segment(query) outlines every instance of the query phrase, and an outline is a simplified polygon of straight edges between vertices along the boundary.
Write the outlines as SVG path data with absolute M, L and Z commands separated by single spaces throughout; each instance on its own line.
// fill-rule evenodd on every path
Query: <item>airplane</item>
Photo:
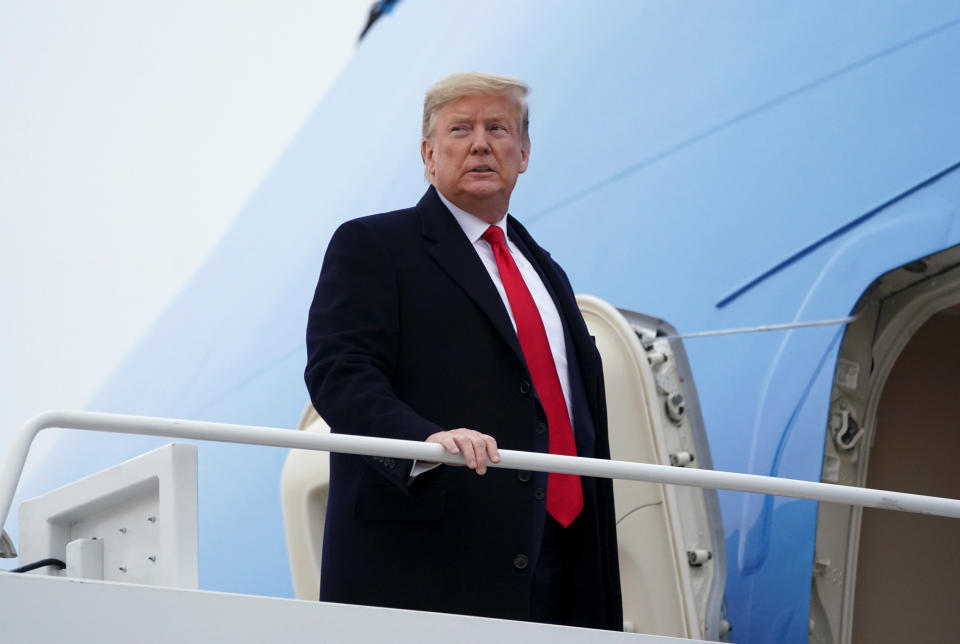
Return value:
M 87 407 L 94 410 L 319 431 L 302 382 L 306 314 L 327 241 L 341 221 L 414 204 L 423 190 L 418 127 L 423 91 L 447 73 L 475 68 L 518 76 L 531 85 L 531 163 L 515 190 L 511 211 L 566 270 L 595 326 L 633 329 L 633 340 L 609 331 L 605 363 L 647 368 L 651 392 L 628 387 L 607 405 L 640 405 L 657 417 L 651 457 L 695 467 L 960 498 L 952 467 L 960 439 L 950 428 L 960 329 L 960 79 L 960 7 L 955 2 L 836 4 L 610 2 L 596 5 L 495 1 L 478 5 L 410 0 L 391 4 L 367 30 L 351 62 L 249 201 L 205 265 Z M 663 492 L 703 506 L 705 517 L 673 520 L 717 536 L 711 545 L 661 541 L 663 557 L 693 557 L 673 593 L 698 606 L 675 608 L 681 636 L 742 642 L 949 641 L 960 563 L 952 547 L 960 538 L 957 521 L 765 495 Z M 199 586 L 203 589 L 281 597 L 306 596 L 314 581 L 308 567 L 310 513 L 285 524 L 280 492 L 308 494 L 318 483 L 303 480 L 297 454 L 269 448 L 199 443 Z M 23 500 L 155 448 L 161 439 L 64 432 L 45 458 L 27 468 L 17 498 Z M 638 440 L 635 426 L 623 424 L 612 441 Z M 645 586 L 635 592 L 656 596 L 665 586 Z M 692 433 L 679 440 L 668 432 L 680 425 Z M 657 623 L 640 621 L 640 632 L 656 632 Z M 695 580 L 707 566 L 709 582 Z

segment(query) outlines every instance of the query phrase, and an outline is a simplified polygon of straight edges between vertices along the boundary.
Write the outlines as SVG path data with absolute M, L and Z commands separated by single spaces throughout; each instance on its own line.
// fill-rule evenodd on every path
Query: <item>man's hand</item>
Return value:
M 439 443 L 451 454 L 462 454 L 468 468 L 475 470 L 478 475 L 485 474 L 487 467 L 487 459 L 493 463 L 499 463 L 500 459 L 496 441 L 493 437 L 481 433 L 477 431 L 464 428 L 450 430 L 434 433 L 426 438 L 426 442 Z

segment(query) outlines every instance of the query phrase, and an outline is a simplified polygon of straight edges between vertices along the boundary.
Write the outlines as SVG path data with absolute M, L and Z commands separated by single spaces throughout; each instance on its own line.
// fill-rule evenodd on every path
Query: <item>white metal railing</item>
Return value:
M 4 525 L 32 442 L 40 431 L 47 428 L 77 429 L 186 439 L 249 444 L 389 457 L 463 465 L 462 456 L 449 454 L 440 444 L 340 434 L 319 434 L 277 428 L 79 411 L 49 411 L 35 416 L 20 428 L 6 457 L 0 476 L 0 528 Z M 604 478 L 632 480 L 750 492 L 949 517 L 960 518 L 960 500 L 764 476 L 641 463 L 617 461 L 506 450 L 500 450 L 501 462 L 487 467 L 566 473 Z

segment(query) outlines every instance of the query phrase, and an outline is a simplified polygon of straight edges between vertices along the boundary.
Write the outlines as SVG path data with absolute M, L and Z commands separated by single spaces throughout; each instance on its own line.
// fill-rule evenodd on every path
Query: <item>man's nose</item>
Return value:
M 485 128 L 478 128 L 473 131 L 471 142 L 471 154 L 485 154 L 489 152 L 490 148 Z

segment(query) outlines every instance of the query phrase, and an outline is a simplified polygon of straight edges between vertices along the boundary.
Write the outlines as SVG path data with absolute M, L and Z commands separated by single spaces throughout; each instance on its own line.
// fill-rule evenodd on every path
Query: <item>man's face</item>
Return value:
M 522 146 L 519 109 L 515 102 L 505 96 L 469 95 L 445 105 L 438 112 L 430 138 L 422 142 L 422 153 L 431 183 L 448 199 L 461 208 L 491 223 L 507 212 L 510 196 L 520 173 L 525 172 L 530 151 Z

